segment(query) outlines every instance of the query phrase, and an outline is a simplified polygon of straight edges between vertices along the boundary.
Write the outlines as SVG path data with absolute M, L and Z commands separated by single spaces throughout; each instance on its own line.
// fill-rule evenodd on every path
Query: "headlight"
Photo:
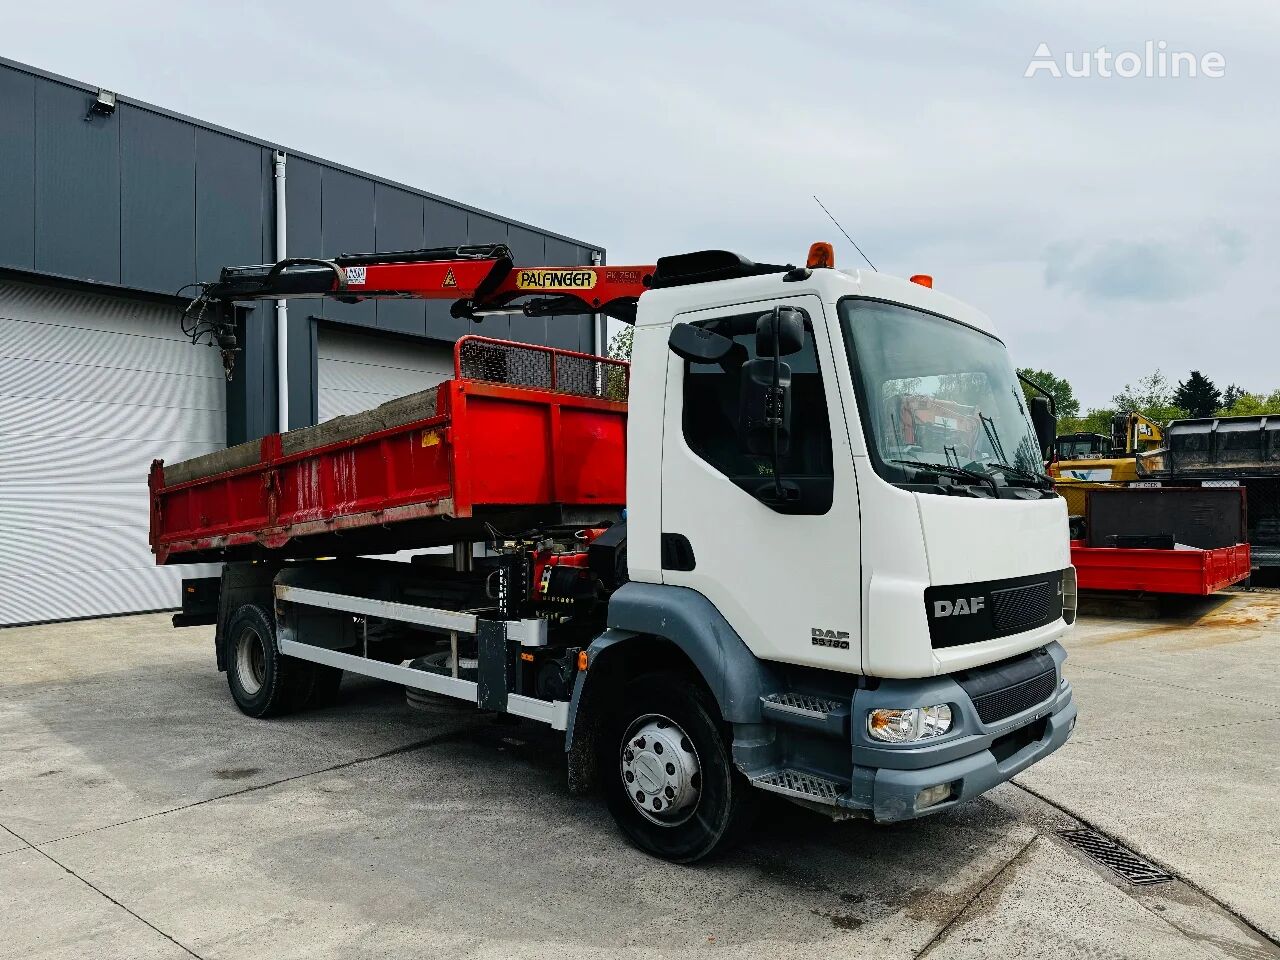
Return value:
M 937 737 L 947 732 L 952 725 L 952 713 L 949 705 L 942 704 L 921 708 L 897 709 L 873 709 L 868 715 L 867 727 L 869 736 L 875 739 L 892 743 L 905 743 Z

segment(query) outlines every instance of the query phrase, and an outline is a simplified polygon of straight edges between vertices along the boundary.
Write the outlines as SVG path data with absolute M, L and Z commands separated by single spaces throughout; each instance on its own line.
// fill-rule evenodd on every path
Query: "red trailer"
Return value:
M 1247 514 L 1244 491 L 1237 488 L 1166 487 L 1129 487 L 1099 487 L 1086 491 L 1086 538 L 1071 541 L 1071 555 L 1080 590 L 1139 592 L 1165 594 L 1207 595 L 1250 577 L 1250 545 L 1246 542 Z
M 470 336 L 456 342 L 454 378 L 424 392 L 393 400 L 376 409 L 233 447 L 175 465 L 152 463 L 150 543 L 159 563 L 289 556 L 349 555 L 484 539 L 487 531 L 543 524 L 592 524 L 616 517 L 625 503 L 626 363 L 592 355 Z
M 1165 549 L 1090 547 L 1082 541 L 1071 541 L 1071 560 L 1076 569 L 1079 590 L 1126 591 L 1168 594 L 1207 595 L 1247 579 L 1251 571 L 1250 546 L 1245 543 L 1211 549 L 1184 547 Z

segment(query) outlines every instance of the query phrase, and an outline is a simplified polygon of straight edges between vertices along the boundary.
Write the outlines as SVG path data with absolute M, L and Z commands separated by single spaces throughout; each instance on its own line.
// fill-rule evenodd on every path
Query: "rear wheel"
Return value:
M 620 707 L 612 714 L 600 739 L 598 762 L 610 810 L 622 830 L 638 847 L 658 857 L 675 862 L 693 862 L 723 850 L 737 839 L 748 821 L 753 790 L 734 766 L 716 706 L 708 695 L 682 675 L 658 674 L 634 681 L 625 690 Z
M 261 717 L 284 714 L 300 708 L 311 696 L 316 678 L 314 664 L 281 655 L 278 650 L 273 619 L 257 604 L 245 604 L 234 613 L 227 626 L 227 675 L 232 697 L 241 711 L 250 716 Z

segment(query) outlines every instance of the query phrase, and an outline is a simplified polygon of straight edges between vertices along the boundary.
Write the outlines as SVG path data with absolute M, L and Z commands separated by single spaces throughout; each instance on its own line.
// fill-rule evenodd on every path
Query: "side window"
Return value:
M 756 358 L 755 339 L 756 324 L 764 309 L 749 313 L 704 321 L 698 324 L 734 340 L 736 347 L 729 357 L 718 364 L 685 363 L 682 422 L 685 440 L 692 451 L 735 484 L 752 495 L 774 481 L 772 457 L 751 455 L 741 434 L 739 414 L 743 363 Z M 802 351 L 782 358 L 791 374 L 790 450 L 780 458 L 781 477 L 799 492 L 794 502 L 770 507 L 789 514 L 824 514 L 831 508 L 833 487 L 832 447 L 826 399 L 810 318 L 805 312 L 805 337 Z

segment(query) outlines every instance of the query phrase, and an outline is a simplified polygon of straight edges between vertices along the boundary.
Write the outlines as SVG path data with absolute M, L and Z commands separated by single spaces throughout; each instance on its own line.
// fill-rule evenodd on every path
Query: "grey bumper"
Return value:
M 1066 651 L 1056 642 L 1046 649 L 1055 662 L 1055 692 L 1050 699 L 992 724 L 983 723 L 968 696 L 947 676 L 925 680 L 885 682 L 876 691 L 860 691 L 855 697 L 852 719 L 853 767 L 851 790 L 837 802 L 840 806 L 867 812 L 877 821 L 892 822 L 933 814 L 975 797 L 1008 780 L 1065 744 L 1076 724 L 1077 710 L 1070 684 L 1060 674 Z M 950 703 L 954 718 L 953 730 L 936 741 L 917 745 L 887 745 L 871 740 L 865 731 L 866 712 L 876 707 L 926 706 L 935 703 Z M 921 790 L 946 784 L 952 785 L 948 799 L 917 810 L 916 799 Z
M 860 779 L 870 779 L 871 812 L 876 821 L 889 822 L 910 819 L 935 813 L 977 796 L 1006 781 L 1059 748 L 1067 741 L 1075 725 L 1078 710 L 1073 700 L 1069 698 L 1048 718 L 1043 736 L 1000 762 L 989 749 L 936 766 L 910 770 L 879 768 L 867 768 Z M 947 783 L 955 784 L 950 799 L 919 811 L 915 806 L 916 797 L 923 789 Z

